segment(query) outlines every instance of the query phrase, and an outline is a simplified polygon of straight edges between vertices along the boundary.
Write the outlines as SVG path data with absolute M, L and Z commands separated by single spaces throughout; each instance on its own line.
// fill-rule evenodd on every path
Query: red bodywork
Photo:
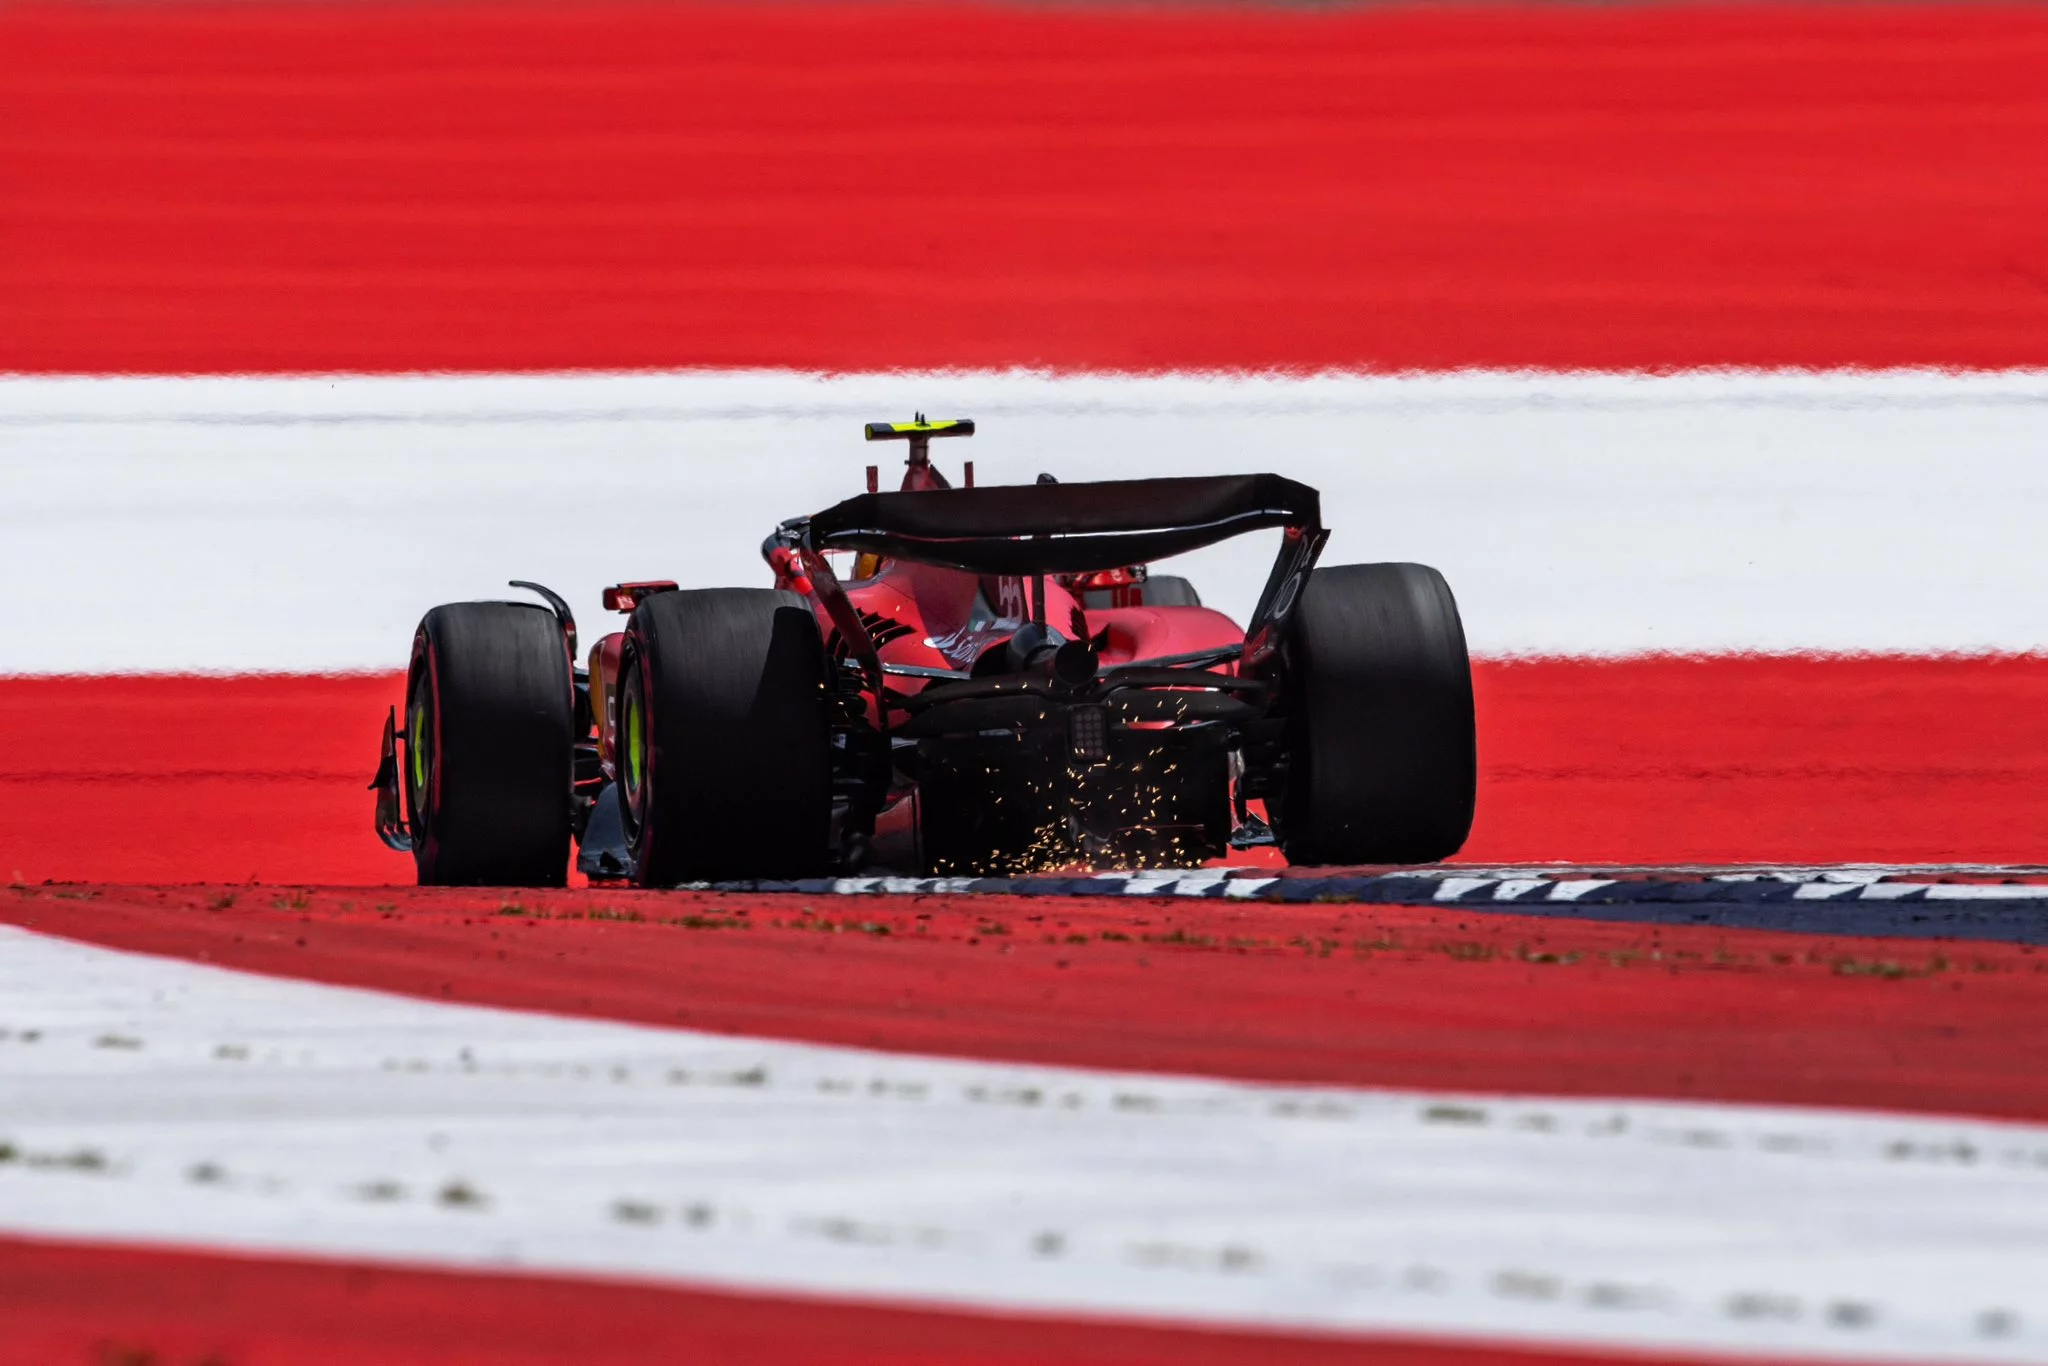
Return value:
M 1023 576 L 983 576 L 917 562 L 848 555 L 841 578 L 847 598 L 862 617 L 882 664 L 968 673 L 989 649 L 1002 646 L 1032 615 L 1031 580 Z M 1045 620 L 1067 638 L 1094 642 L 1103 668 L 1243 644 L 1245 630 L 1225 614 L 1204 606 L 1144 606 L 1146 567 L 1134 566 L 1101 573 L 1045 579 Z M 607 777 L 615 777 L 612 721 L 622 633 L 610 633 L 591 646 L 588 668 L 602 764 Z M 775 587 L 800 594 L 810 602 L 828 653 L 845 659 L 848 648 L 806 569 L 792 550 L 770 550 L 768 560 Z M 622 585 L 607 591 L 606 607 L 628 613 L 645 592 L 676 587 L 666 582 Z M 947 488 L 944 477 L 928 463 L 910 463 L 901 486 L 904 491 Z M 898 693 L 915 694 L 930 680 L 891 675 L 890 687 Z M 1079 592 L 1117 605 L 1085 607 Z M 871 697 L 869 722 L 883 724 Z M 1234 664 L 1223 663 L 1215 671 L 1234 673 Z

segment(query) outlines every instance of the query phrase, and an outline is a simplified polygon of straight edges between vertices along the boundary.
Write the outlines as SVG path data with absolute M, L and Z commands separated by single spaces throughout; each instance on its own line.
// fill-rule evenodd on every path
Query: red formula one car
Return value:
M 515 581 L 548 603 L 466 602 L 433 608 L 414 635 L 404 721 L 386 719 L 375 826 L 389 846 L 413 853 L 422 884 L 562 885 L 573 839 L 582 872 L 646 884 L 809 877 L 872 867 L 976 876 L 1071 866 L 1184 866 L 1275 840 L 1291 863 L 1422 863 L 1454 854 L 1471 827 L 1475 788 L 1474 717 L 1468 658 L 1455 601 L 1438 572 L 1412 563 L 1316 567 L 1325 538 L 1315 490 L 1272 474 L 990 487 L 953 488 L 929 459 L 930 440 L 972 434 L 972 421 L 869 424 L 867 439 L 909 442 L 901 491 L 866 493 L 778 527 L 763 545 L 774 587 L 683 590 L 671 582 L 617 584 L 603 599 L 628 619 L 577 667 L 577 629 L 566 603 L 544 587 Z M 1186 580 L 1148 573 L 1148 562 L 1266 527 L 1282 529 L 1281 551 L 1246 626 L 1202 605 Z

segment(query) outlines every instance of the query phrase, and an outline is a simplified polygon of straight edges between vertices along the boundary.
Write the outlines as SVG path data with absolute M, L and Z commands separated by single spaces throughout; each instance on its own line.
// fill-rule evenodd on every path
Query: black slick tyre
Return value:
M 1410 864 L 1437 861 L 1457 852 L 1471 830 L 1476 796 L 1476 737 L 1470 666 L 1457 605 L 1442 575 L 1425 565 L 1391 563 L 1329 567 L 1313 571 L 1288 627 L 1284 672 L 1287 772 L 1275 820 L 1283 853 L 1295 864 Z
M 571 825 L 574 699 L 572 674 L 563 633 L 552 613 L 532 604 L 474 601 L 440 606 L 428 612 L 416 632 L 407 687 L 405 794 L 420 885 L 563 886 L 566 882 Z
M 642 599 L 629 620 L 622 656 L 615 723 L 620 794 L 636 883 L 653 888 L 694 881 L 801 877 L 824 873 L 828 865 L 831 780 L 824 651 L 816 621 L 801 597 L 773 589 L 670 590 Z

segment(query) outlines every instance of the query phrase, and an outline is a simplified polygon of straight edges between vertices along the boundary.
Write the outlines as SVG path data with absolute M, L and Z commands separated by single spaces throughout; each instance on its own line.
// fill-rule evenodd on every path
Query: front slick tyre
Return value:
M 442 605 L 430 611 L 417 629 L 408 681 L 406 795 L 420 885 L 564 886 L 567 874 L 573 776 L 573 680 L 563 633 L 552 613 L 538 606 L 504 601 Z
M 629 621 L 623 651 L 616 717 L 622 807 L 637 883 L 651 888 L 695 881 L 801 877 L 824 873 L 828 863 L 831 782 L 824 653 L 816 621 L 801 597 L 771 589 L 662 591 L 641 601 Z
M 1283 853 L 1294 864 L 1413 864 L 1441 860 L 1457 852 L 1471 830 L 1476 796 L 1476 738 L 1470 667 L 1456 602 L 1440 573 L 1423 565 L 1392 563 L 1330 567 L 1313 571 L 1288 630 L 1285 661 L 1288 770 L 1277 826 Z

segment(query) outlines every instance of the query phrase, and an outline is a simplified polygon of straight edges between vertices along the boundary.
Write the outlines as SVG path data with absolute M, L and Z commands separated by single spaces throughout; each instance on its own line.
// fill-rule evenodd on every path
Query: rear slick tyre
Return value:
M 690 881 L 793 878 L 823 874 L 829 863 L 831 776 L 823 644 L 815 618 L 800 596 L 772 589 L 669 590 L 641 600 L 629 622 L 622 654 L 616 726 L 621 803 L 637 884 L 658 888 Z
M 1313 572 L 1287 630 L 1284 693 L 1287 718 L 1287 776 L 1276 822 L 1282 851 L 1293 864 L 1418 864 L 1445 859 L 1460 850 L 1472 825 L 1476 793 L 1476 737 L 1470 666 L 1456 602 L 1441 574 L 1425 565 L 1390 563 L 1326 567 Z
M 407 688 L 407 767 L 405 787 L 419 885 L 560 886 L 566 883 L 571 825 L 574 695 L 566 642 L 553 613 L 534 605 L 505 602 L 474 602 L 437 606 L 426 615 L 416 632 Z

